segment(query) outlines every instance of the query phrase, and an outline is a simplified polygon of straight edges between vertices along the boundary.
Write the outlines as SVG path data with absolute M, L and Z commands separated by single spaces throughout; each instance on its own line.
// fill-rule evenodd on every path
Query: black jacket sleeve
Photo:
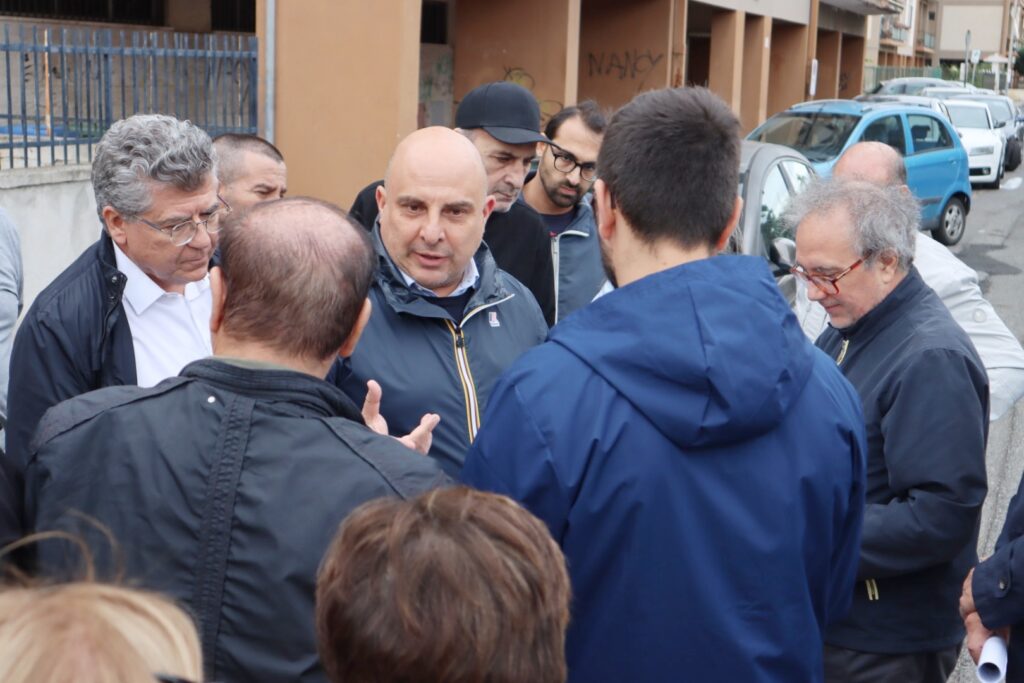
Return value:
M 890 404 L 881 421 L 889 488 L 898 494 L 891 502 L 866 505 L 858 579 L 885 578 L 919 571 L 954 559 L 973 539 L 987 489 L 985 459 L 988 419 L 988 390 L 983 370 L 959 352 L 937 349 L 920 352 L 895 381 L 886 399 Z

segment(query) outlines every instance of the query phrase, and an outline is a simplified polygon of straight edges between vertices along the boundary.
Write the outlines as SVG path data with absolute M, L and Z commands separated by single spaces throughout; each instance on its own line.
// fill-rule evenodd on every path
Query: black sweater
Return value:
M 506 213 L 493 212 L 485 225 L 484 239 L 500 269 L 504 270 L 525 285 L 534 296 L 540 306 L 549 327 L 553 325 L 555 313 L 554 278 L 550 241 L 547 229 L 540 215 L 529 206 L 517 201 Z M 377 188 L 383 185 L 383 181 L 375 181 L 358 193 L 348 213 L 368 230 L 372 230 L 378 215 L 375 193 Z

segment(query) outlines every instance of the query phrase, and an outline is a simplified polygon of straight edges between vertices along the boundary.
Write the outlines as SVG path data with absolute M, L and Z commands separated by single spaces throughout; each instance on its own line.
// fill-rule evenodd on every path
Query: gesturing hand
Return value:
M 382 387 L 374 380 L 368 380 L 367 385 L 367 392 L 361 412 L 365 423 L 370 429 L 379 434 L 387 436 L 389 432 L 387 422 L 380 412 L 380 407 L 382 395 Z M 432 433 L 434 429 L 440 422 L 440 415 L 428 413 L 422 417 L 418 426 L 405 436 L 395 438 L 407 447 L 425 455 L 429 452 L 432 442 Z

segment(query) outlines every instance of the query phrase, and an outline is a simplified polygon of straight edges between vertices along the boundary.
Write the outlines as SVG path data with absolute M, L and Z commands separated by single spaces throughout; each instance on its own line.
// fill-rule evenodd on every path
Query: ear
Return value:
M 127 242 L 126 219 L 117 211 L 112 207 L 108 205 L 102 209 L 102 219 L 105 227 L 109 235 L 114 243 L 123 248 Z
M 226 298 L 226 284 L 221 267 L 215 266 L 209 270 L 210 282 L 210 287 L 212 298 L 212 307 L 210 321 L 210 325 L 211 335 L 216 335 L 222 328 L 224 317 L 224 305 Z
M 483 216 L 485 223 L 489 216 L 493 211 L 496 204 L 496 198 L 492 195 L 486 195 L 485 199 L 485 203 L 483 209 Z
M 386 192 L 385 187 L 382 185 L 378 186 L 375 192 L 375 197 L 379 213 L 382 213 L 386 204 Z
M 536 155 L 541 158 L 544 154 L 545 150 L 549 148 L 549 143 L 541 142 L 536 143 Z
M 338 356 L 344 358 L 350 356 L 354 351 L 365 327 L 369 321 L 372 313 L 372 304 L 369 298 L 366 298 L 351 332 L 338 351 Z
M 890 250 L 886 250 L 879 254 L 876 260 L 876 267 L 882 275 L 883 279 L 886 283 L 890 282 L 895 276 L 899 270 L 898 263 L 898 258 L 896 254 Z
M 724 230 L 723 230 L 715 244 L 715 253 L 722 252 L 728 244 L 729 238 L 737 226 L 741 215 L 742 215 L 743 201 L 741 197 L 737 196 L 735 200 L 733 212 Z
M 595 211 L 595 215 L 599 236 L 604 241 L 609 241 L 613 236 L 616 222 L 615 213 L 617 210 L 612 207 L 611 194 L 605 182 L 599 178 L 595 183 L 593 187 Z

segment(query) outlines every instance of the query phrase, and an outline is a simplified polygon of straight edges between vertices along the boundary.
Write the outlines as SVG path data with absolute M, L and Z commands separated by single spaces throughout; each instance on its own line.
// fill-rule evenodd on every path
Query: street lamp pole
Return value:
M 963 64 L 963 83 L 966 88 L 967 82 L 967 73 L 969 66 L 969 56 L 971 40 L 971 31 L 968 29 L 965 34 L 965 56 Z

